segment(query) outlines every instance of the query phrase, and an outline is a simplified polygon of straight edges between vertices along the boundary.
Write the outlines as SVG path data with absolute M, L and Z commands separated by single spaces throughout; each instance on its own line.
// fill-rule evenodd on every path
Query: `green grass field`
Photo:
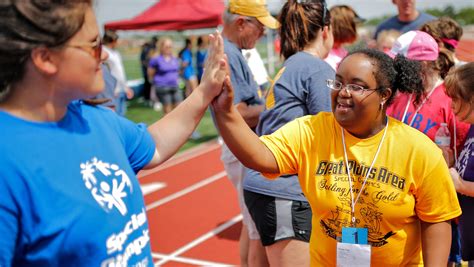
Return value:
M 145 104 L 138 102 L 136 99 L 129 102 L 128 108 L 126 116 L 129 119 L 137 123 L 142 122 L 150 125 L 160 119 L 163 115 L 162 111 L 158 112 L 152 108 Z M 187 149 L 197 145 L 203 142 L 211 140 L 217 137 L 217 132 L 215 128 L 209 111 L 207 111 L 197 128 L 198 132 L 202 135 L 199 139 L 193 140 L 189 140 L 185 144 L 179 151 L 183 151 Z

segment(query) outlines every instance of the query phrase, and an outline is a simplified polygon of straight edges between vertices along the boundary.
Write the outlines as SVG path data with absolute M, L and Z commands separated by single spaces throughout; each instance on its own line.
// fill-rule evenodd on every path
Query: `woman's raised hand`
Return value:
M 228 76 L 227 59 L 224 53 L 224 49 L 223 40 L 221 35 L 217 30 L 215 33 L 209 35 L 210 44 L 206 61 L 204 65 L 204 71 L 199 89 L 202 90 L 205 96 L 213 99 L 222 92 L 223 85 L 226 76 Z

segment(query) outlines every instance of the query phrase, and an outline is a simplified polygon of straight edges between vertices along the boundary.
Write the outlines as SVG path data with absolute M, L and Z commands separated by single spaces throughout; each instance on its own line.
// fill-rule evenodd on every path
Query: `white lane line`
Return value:
M 159 266 L 165 263 L 175 259 L 176 257 L 189 250 L 195 247 L 201 243 L 225 230 L 230 227 L 242 220 L 242 216 L 241 213 L 230 220 L 205 234 L 184 246 L 167 256 L 155 264 L 155 266 Z
M 140 185 L 142 192 L 142 193 L 144 196 L 161 189 L 166 187 L 166 183 L 162 182 L 150 182 L 152 183 L 142 184 Z
M 187 161 L 193 158 L 195 158 L 219 148 L 222 145 L 215 141 L 210 141 L 194 148 L 185 151 L 168 160 L 162 164 L 152 169 L 140 171 L 138 175 L 138 178 L 172 167 Z
M 222 178 L 226 176 L 226 171 L 222 171 L 193 185 L 175 193 L 168 196 L 164 198 L 151 203 L 150 204 L 146 206 L 146 210 L 148 211 L 180 197 L 209 184 Z
M 199 266 L 207 266 L 220 267 L 233 266 L 233 265 L 221 263 L 214 262 L 201 260 L 188 258 L 184 257 L 176 257 L 172 259 L 174 260 L 172 261 L 183 263 L 191 264 Z M 162 259 L 167 257 L 167 255 L 159 253 L 152 253 L 152 257 L 155 259 Z

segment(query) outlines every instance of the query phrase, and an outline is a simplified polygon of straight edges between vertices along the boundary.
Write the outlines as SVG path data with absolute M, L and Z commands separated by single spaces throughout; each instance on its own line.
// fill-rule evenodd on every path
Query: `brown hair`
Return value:
M 80 30 L 84 21 L 86 8 L 92 4 L 92 0 L 2 0 L 0 4 L 0 41 L 0 101 L 3 101 L 10 91 L 12 84 L 22 79 L 25 71 L 25 66 L 30 56 L 32 50 L 40 46 L 51 47 L 59 46 L 67 42 L 74 34 Z
M 457 41 L 459 41 L 463 33 L 462 27 L 454 20 L 448 17 L 442 17 L 437 19 L 430 21 L 421 26 L 420 30 L 429 34 L 435 39 L 440 47 L 444 47 L 450 51 L 454 52 L 455 48 L 452 44 L 446 42 L 442 39 L 451 39 Z
M 463 65 L 459 67 L 453 68 L 448 74 L 445 79 L 446 92 L 449 97 L 453 99 L 460 100 L 467 103 L 471 103 L 473 101 L 474 91 L 474 62 L 470 62 Z
M 346 5 L 338 5 L 334 6 L 330 9 L 331 19 L 331 24 L 334 38 L 334 42 L 340 44 L 347 43 L 351 43 L 355 41 L 357 37 L 356 20 L 357 16 L 355 11 L 350 7 Z
M 119 35 L 117 34 L 115 30 L 111 30 L 107 29 L 108 30 L 105 30 L 102 40 L 103 44 L 109 44 L 114 42 L 118 40 L 119 39 Z
M 330 25 L 330 13 L 328 12 L 324 1 L 316 0 L 288 0 L 284 5 L 278 17 L 281 26 L 279 30 L 281 42 L 281 54 L 284 58 L 288 58 L 297 52 L 303 50 L 305 46 L 316 38 L 319 31 L 321 29 L 325 26 Z

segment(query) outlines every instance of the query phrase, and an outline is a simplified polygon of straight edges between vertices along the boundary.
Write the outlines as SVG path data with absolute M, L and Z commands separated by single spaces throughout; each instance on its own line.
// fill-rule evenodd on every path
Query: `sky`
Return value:
M 101 28 L 105 22 L 131 18 L 137 15 L 158 1 L 156 0 L 96 0 L 96 13 L 98 22 Z M 328 7 L 338 4 L 344 4 L 352 6 L 361 17 L 368 19 L 388 14 L 396 14 L 396 7 L 392 4 L 391 0 L 326 0 L 328 4 Z M 468 6 L 474 6 L 474 0 L 420 0 L 416 2 L 419 9 L 430 8 L 443 8 L 449 4 L 453 5 L 456 9 Z M 267 0 L 267 3 L 270 9 L 277 14 L 284 0 Z

